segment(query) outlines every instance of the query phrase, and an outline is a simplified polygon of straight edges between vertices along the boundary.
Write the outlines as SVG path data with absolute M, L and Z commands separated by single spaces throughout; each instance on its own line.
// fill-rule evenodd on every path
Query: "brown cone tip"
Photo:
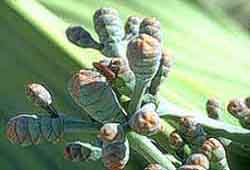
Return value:
M 193 117 L 189 116 L 184 117 L 180 118 L 180 125 L 183 127 L 189 128 L 192 123 L 193 125 Z
M 215 98 L 211 98 L 207 100 L 206 106 L 206 110 L 209 117 L 212 118 L 218 119 L 219 113 L 220 105 L 219 101 Z
M 154 57 L 156 56 L 154 55 L 159 53 L 158 49 L 159 50 L 160 45 L 157 39 L 156 39 L 149 35 L 145 34 L 140 34 L 140 36 L 135 39 L 136 40 L 130 42 L 128 46 L 128 57 L 131 56 L 131 57 L 150 58 Z
M 232 99 L 234 100 L 230 100 L 227 106 L 227 108 L 228 112 L 232 114 L 232 115 L 237 117 L 237 115 L 238 117 L 240 113 L 244 112 L 244 111 L 246 108 L 245 104 L 240 100 L 238 99 Z
M 138 125 L 137 124 L 138 128 L 137 130 L 139 130 L 141 132 L 151 131 L 152 130 L 158 127 L 158 125 L 160 129 L 160 126 L 158 124 L 160 123 L 159 119 L 159 115 L 158 117 L 157 113 L 153 112 L 145 112 L 147 113 L 143 113 L 138 119 L 138 123 L 137 121 Z
M 141 27 L 144 27 L 149 25 L 157 28 L 160 29 L 160 22 L 154 17 L 148 17 L 144 18 L 141 24 Z
M 80 88 L 82 85 L 91 84 L 96 83 L 94 82 L 101 81 L 102 79 L 102 78 L 98 73 L 91 70 L 86 70 L 82 69 L 77 73 L 73 75 L 70 86 L 70 92 L 76 97 L 80 97 Z
M 40 84 L 34 83 L 31 83 L 27 84 L 25 91 L 26 89 L 26 95 L 32 97 L 37 95 L 41 93 L 49 93 L 47 89 L 43 86 Z
M 225 152 L 224 149 L 223 145 L 216 139 L 214 138 L 210 138 L 208 139 L 207 139 L 201 147 L 201 149 L 200 149 L 202 153 L 204 153 L 209 159 L 213 159 L 210 157 L 212 156 L 211 153 L 215 150 L 221 149 L 220 150 L 221 152 Z M 221 156 L 220 157 L 224 155 L 225 154 L 221 154 Z M 220 158 L 215 158 L 218 159 L 222 159 Z
M 170 144 L 174 146 L 174 147 L 178 147 L 177 148 L 182 146 L 184 141 L 183 140 L 180 135 L 176 132 L 172 132 L 170 135 L 169 140 Z
M 36 90 L 35 91 L 37 84 L 31 83 L 27 85 L 25 89 L 26 91 L 26 95 L 29 96 L 33 96 L 34 95 Z
M 204 144 L 205 145 L 207 145 L 211 147 L 211 149 L 215 150 L 215 149 L 223 147 L 223 146 L 217 139 L 213 138 L 210 138 L 206 140 Z
M 105 141 L 111 142 L 111 141 L 115 140 L 118 134 L 113 130 L 109 128 L 102 127 L 100 131 L 100 138 Z

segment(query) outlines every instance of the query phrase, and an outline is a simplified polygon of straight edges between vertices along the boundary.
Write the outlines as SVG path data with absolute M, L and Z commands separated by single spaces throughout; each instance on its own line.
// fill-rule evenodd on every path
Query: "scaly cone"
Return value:
M 64 158 L 68 160 L 70 160 L 74 162 L 82 161 L 93 160 L 97 160 L 101 159 L 102 153 L 102 149 L 98 147 L 92 145 L 88 143 L 83 143 L 79 141 L 77 141 L 67 144 L 64 150 Z
M 97 72 L 90 70 L 86 70 L 82 69 L 77 73 L 73 76 L 69 83 L 69 89 L 70 94 L 75 101 L 77 103 L 94 119 L 99 122 L 103 123 L 124 121 L 124 117 L 126 114 L 119 102 L 116 95 L 104 77 Z
M 135 89 L 131 98 L 131 99 L 128 110 L 129 114 L 131 114 L 138 110 L 140 108 L 142 100 L 142 96 L 144 95 L 146 89 L 149 85 L 153 77 L 156 73 L 159 67 L 161 55 L 161 46 L 158 40 L 146 34 L 140 34 L 138 37 L 130 41 L 128 45 L 127 52 L 127 56 L 130 68 L 134 73 L 136 78 L 136 82 Z
M 131 40 L 135 37 L 139 35 L 139 31 L 140 25 L 143 19 L 141 17 L 137 16 L 132 16 L 128 17 L 128 18 L 125 25 L 125 34 L 126 32 L 124 39 L 125 40 L 129 41 Z
M 125 45 L 122 39 L 123 39 L 124 35 L 125 35 L 121 19 L 120 18 L 117 11 L 111 8 L 99 8 L 95 13 L 93 19 L 96 33 L 98 34 L 99 40 L 103 47 L 101 51 L 107 57 L 124 57 L 125 53 L 124 48 L 125 50 Z
M 51 117 L 58 117 L 58 115 L 57 111 L 53 105 L 52 102 L 53 102 L 52 97 L 52 96 L 48 90 L 43 86 L 40 84 L 35 83 L 31 83 L 27 85 L 25 91 L 26 89 L 26 94 L 28 98 L 33 104 L 42 108 L 53 116 Z

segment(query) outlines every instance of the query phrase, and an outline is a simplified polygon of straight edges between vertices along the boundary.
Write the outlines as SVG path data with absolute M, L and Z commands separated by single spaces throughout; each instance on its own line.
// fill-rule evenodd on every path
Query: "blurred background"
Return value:
M 194 0 L 200 7 L 206 11 L 211 15 L 214 15 L 215 12 L 218 18 L 219 17 L 221 16 L 219 15 L 225 13 L 226 17 L 230 17 L 232 19 L 243 28 L 247 30 L 245 31 L 249 31 L 250 29 L 250 1 L 244 0 L 232 1 L 234 0 L 213 0 L 209 1 L 203 0 Z
M 9 144 L 4 135 L 4 129 L 7 119 L 21 112 L 31 112 L 36 113 L 42 111 L 32 106 L 24 96 L 24 86 L 28 81 L 43 82 L 52 90 L 56 100 L 56 106 L 61 111 L 68 114 L 80 115 L 81 111 L 72 101 L 68 95 L 66 87 L 68 80 L 73 73 L 83 67 L 90 67 L 92 62 L 101 59 L 101 54 L 93 50 L 87 49 L 81 49 L 71 44 L 66 40 L 64 32 L 69 25 L 82 25 L 96 37 L 93 27 L 92 16 L 95 10 L 101 7 L 112 7 L 118 10 L 123 21 L 130 15 L 149 16 L 157 17 L 161 22 L 164 33 L 164 47 L 169 49 L 174 55 L 174 65 L 168 80 L 161 89 L 161 95 L 182 107 L 188 110 L 196 110 L 204 112 L 205 102 L 208 97 L 215 96 L 225 102 L 230 98 L 237 96 L 249 96 L 250 79 L 248 75 L 250 66 L 250 42 L 249 38 L 250 24 L 250 2 L 246 0 L 163 0 L 146 1 L 142 0 L 26 0 L 2 0 L 0 4 L 0 75 L 1 79 L 0 92 L 0 119 L 1 123 L 0 144 L 0 169 L 7 170 L 59 170 L 104 169 L 101 162 L 74 163 L 63 160 L 63 152 L 64 144 L 56 145 L 47 144 L 26 148 Z M 241 169 L 249 170 L 247 160 L 235 155 L 230 155 L 230 161 L 234 168 L 241 164 Z M 127 169 L 143 169 L 145 161 L 132 153 L 132 159 Z M 226 113 L 223 118 L 229 123 L 239 125 L 237 121 Z M 82 134 L 71 136 L 72 140 L 86 140 Z

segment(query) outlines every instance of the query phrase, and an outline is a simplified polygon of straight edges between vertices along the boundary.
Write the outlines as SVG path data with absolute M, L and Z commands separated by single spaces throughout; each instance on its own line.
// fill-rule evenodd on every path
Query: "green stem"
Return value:
M 142 136 L 134 132 L 129 132 L 128 134 L 128 138 L 130 145 L 132 148 L 133 149 L 140 154 L 150 163 L 157 163 L 159 164 L 167 170 L 176 170 L 175 166 L 174 166 L 168 158 L 162 154 L 148 138 L 144 136 Z
M 150 81 L 145 81 L 136 79 L 136 83 L 134 91 L 132 95 L 131 100 L 128 107 L 128 114 L 131 115 L 139 109 L 141 105 L 142 101 L 142 99 L 146 90 L 147 86 L 149 85 Z
M 153 137 L 157 142 L 158 143 L 166 150 L 170 153 L 174 155 L 176 155 L 176 152 L 180 151 L 177 149 L 182 149 L 184 153 L 184 158 L 186 158 L 191 154 L 191 150 L 189 146 L 186 144 L 184 144 L 184 146 L 182 148 L 174 149 L 169 142 L 170 134 L 177 130 L 171 125 L 167 122 L 165 120 L 161 119 L 162 130 L 153 136 Z
M 149 91 L 149 93 L 155 96 L 157 95 L 159 91 L 160 85 L 162 82 L 163 76 L 163 72 L 162 74 L 163 70 L 163 64 L 161 61 L 158 71 L 157 70 L 156 74 L 153 78 L 150 84 Z
M 174 152 L 169 142 L 169 138 L 171 133 L 175 131 L 175 128 L 170 125 L 170 124 L 163 120 L 161 120 L 162 130 L 153 136 L 153 137 L 157 142 L 158 143 L 165 149 L 171 153 L 171 154 L 174 153 Z
M 80 132 L 86 134 L 91 134 L 95 135 L 99 133 L 99 131 L 102 126 L 100 123 L 90 122 L 79 119 L 74 118 L 70 117 L 66 117 L 64 120 L 64 133 L 76 133 Z

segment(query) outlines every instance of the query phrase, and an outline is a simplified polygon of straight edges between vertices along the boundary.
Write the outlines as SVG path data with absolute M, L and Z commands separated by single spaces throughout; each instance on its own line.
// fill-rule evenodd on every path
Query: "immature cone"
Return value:
M 66 37 L 67 35 L 68 40 L 78 46 L 85 48 L 92 48 L 97 49 L 101 48 L 100 44 L 95 41 L 88 31 L 83 28 L 84 27 L 78 26 L 75 26 L 67 28 L 66 33 Z
M 125 137 L 125 135 L 124 131 L 122 127 L 119 123 L 106 123 L 108 124 L 104 124 L 103 126 L 100 130 L 100 135 L 99 135 L 101 139 L 104 143 L 109 143 L 120 142 L 124 141 Z
M 128 45 L 127 52 L 127 56 L 130 68 L 134 73 L 136 77 L 136 79 L 145 80 L 151 80 L 155 74 L 159 67 L 161 56 L 161 46 L 158 40 L 146 34 L 140 34 L 138 37 L 130 41 Z
M 237 118 L 241 118 L 247 111 L 248 109 L 245 104 L 244 102 L 239 99 L 233 99 L 231 100 L 230 100 L 227 106 L 227 109 L 229 113 L 230 113 Z
M 196 154 L 193 154 L 190 156 L 189 157 L 186 161 L 186 165 L 198 165 L 202 167 L 207 170 L 209 169 L 209 161 L 207 157 L 203 154 L 199 153 L 194 153 Z
M 201 126 L 201 125 L 195 122 L 192 117 L 182 117 L 180 121 L 180 130 L 179 128 L 180 133 L 185 140 L 195 149 L 199 148 L 199 146 L 201 146 L 206 139 L 206 134 L 204 130 Z
M 40 117 L 39 117 L 35 115 L 22 114 L 17 116 L 10 119 L 7 125 L 6 131 L 6 135 L 9 141 L 10 141 L 15 144 L 19 144 L 25 146 L 39 144 L 42 139 L 46 140 L 50 142 L 57 143 L 61 141 L 63 136 L 64 129 L 63 128 L 63 120 L 61 117 L 55 118 L 51 118 L 46 116 Z
M 185 143 L 184 142 L 181 136 L 175 131 L 171 133 L 169 138 L 169 142 L 173 148 L 178 149 L 182 148 Z
M 140 25 L 140 34 L 142 33 L 147 34 L 155 38 L 160 42 L 162 42 L 163 37 L 161 29 L 160 23 L 156 18 L 152 17 L 146 17 L 148 18 L 144 18 Z
M 228 170 L 230 169 L 227 161 L 226 154 L 225 150 L 223 146 L 217 139 L 213 138 L 209 138 L 202 146 L 200 150 L 201 152 L 207 156 L 210 162 L 211 169 L 222 170 Z
M 123 170 L 126 165 L 129 159 L 129 144 L 127 139 L 126 138 L 125 142 L 119 142 L 108 144 L 104 144 L 102 148 L 102 156 L 104 163 L 105 167 L 109 170 Z
M 115 122 L 122 120 L 124 112 L 117 99 L 116 95 L 104 77 L 97 72 L 90 70 L 80 70 L 78 74 L 77 72 L 70 81 L 69 86 L 69 91 L 72 97 L 91 117 L 97 121 L 104 123 Z
M 52 103 L 52 99 L 51 95 L 47 89 L 43 86 L 40 84 L 34 83 L 30 83 L 32 84 L 28 84 L 26 88 L 26 93 L 29 98 L 30 98 L 33 103 L 39 106 L 46 106 L 51 104 Z
M 205 154 L 208 158 L 210 160 L 214 162 L 217 162 L 221 160 L 226 158 L 226 155 L 225 150 L 223 146 L 217 139 L 213 138 L 208 138 L 210 139 L 207 139 L 201 147 L 200 151 Z
M 95 30 L 98 35 L 100 42 L 103 46 L 103 47 L 102 51 L 105 56 L 110 57 L 123 57 L 124 55 L 124 45 L 122 41 L 122 39 L 124 36 L 124 31 L 121 19 L 120 18 L 117 11 L 111 8 L 99 8 L 95 13 L 93 18 L 95 27 Z
M 215 119 L 219 119 L 220 111 L 221 113 L 220 104 L 218 100 L 214 98 L 211 98 L 207 100 L 206 107 L 207 112 L 208 116 L 209 117 Z
M 165 168 L 164 168 L 158 164 L 149 164 L 147 167 L 146 166 L 144 170 L 165 170 Z
M 84 143 L 77 141 L 78 142 L 74 142 L 67 144 L 64 150 L 64 158 L 68 160 L 74 161 L 75 162 L 89 160 L 96 160 L 100 159 L 102 155 L 101 152 L 101 148 L 96 147 L 91 145 L 92 144 Z
M 52 106 L 52 97 L 50 93 L 45 87 L 40 84 L 35 83 L 31 83 L 29 84 L 28 84 L 25 90 L 26 90 L 26 94 L 29 99 L 30 99 L 33 104 L 42 108 L 48 112 L 52 114 L 56 117 L 57 117 L 57 113 L 56 109 Z
M 126 37 L 127 39 L 137 36 L 139 33 L 139 28 L 142 21 L 142 18 L 137 16 L 132 16 L 128 17 L 128 18 L 125 25 L 125 29 Z
M 238 119 L 239 119 L 239 121 L 243 127 L 250 129 L 250 110 L 245 103 L 246 103 L 246 99 L 245 102 L 237 99 L 235 99 L 230 101 L 227 107 L 229 113 L 230 113 L 235 117 Z
M 150 107 L 153 105 L 148 104 L 146 105 L 145 105 L 139 110 L 134 114 L 132 116 L 130 120 L 129 121 L 129 126 L 136 132 L 143 135 L 151 135 L 157 133 L 161 128 L 161 123 L 159 115 L 154 111 L 154 107 Z

